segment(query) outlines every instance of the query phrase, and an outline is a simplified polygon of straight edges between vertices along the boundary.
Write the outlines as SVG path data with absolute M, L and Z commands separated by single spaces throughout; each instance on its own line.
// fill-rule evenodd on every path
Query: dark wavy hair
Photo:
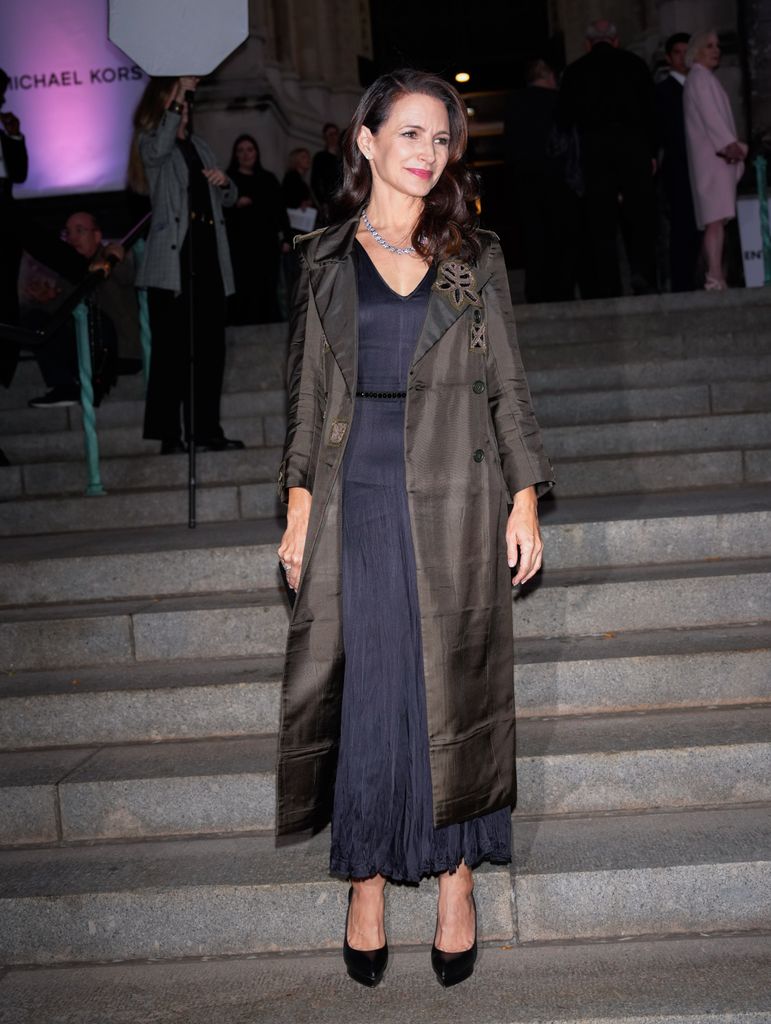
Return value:
M 241 133 L 235 140 L 232 147 L 230 160 L 225 172 L 229 175 L 239 170 L 239 164 L 236 151 L 240 143 L 246 141 L 252 144 L 256 152 L 256 157 L 255 170 L 262 168 L 260 148 L 255 138 L 251 134 L 245 133 Z
M 436 260 L 458 257 L 474 262 L 478 259 L 480 248 L 475 234 L 477 226 L 476 204 L 479 192 L 478 180 L 463 162 L 468 136 L 466 105 L 455 88 L 438 76 L 412 69 L 403 69 L 380 76 L 362 96 L 344 137 L 343 150 L 343 180 L 334 198 L 335 216 L 341 220 L 354 215 L 367 205 L 372 187 L 371 169 L 356 143 L 361 127 L 366 126 L 374 135 L 387 119 L 396 100 L 408 94 L 421 94 L 433 97 L 443 103 L 448 113 L 450 138 L 448 162 L 436 185 L 424 199 L 424 207 L 413 233 L 411 242 L 421 257 Z

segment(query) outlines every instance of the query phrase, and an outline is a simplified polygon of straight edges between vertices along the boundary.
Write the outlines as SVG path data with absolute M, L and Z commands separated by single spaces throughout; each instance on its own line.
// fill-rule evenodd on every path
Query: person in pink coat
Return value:
M 720 48 L 717 33 L 711 31 L 693 35 L 685 60 L 691 69 L 686 79 L 683 98 L 689 171 L 697 226 L 704 230 L 703 251 L 706 267 L 705 290 L 724 290 L 726 286 L 723 265 L 724 225 L 736 216 L 736 186 L 743 173 L 747 146 L 739 141 L 728 96 L 713 71 L 720 62 Z

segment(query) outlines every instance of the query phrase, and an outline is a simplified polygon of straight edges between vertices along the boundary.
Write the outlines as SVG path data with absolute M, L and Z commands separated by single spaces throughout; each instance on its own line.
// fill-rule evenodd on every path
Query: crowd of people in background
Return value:
M 623 240 L 632 292 L 640 295 L 663 290 L 667 280 L 672 291 L 725 289 L 724 248 L 725 224 L 736 216 L 736 187 L 742 175 L 747 147 L 738 137 L 728 97 L 714 72 L 721 59 L 717 33 L 674 34 L 665 43 L 666 75 L 657 85 L 644 59 L 620 47 L 617 28 L 605 19 L 587 27 L 586 54 L 568 66 L 559 80 L 544 60 L 532 61 L 527 70 L 527 87 L 509 97 L 505 125 L 506 158 L 524 251 L 526 299 L 533 302 L 623 295 L 619 240 Z M 657 265 L 657 236 L 659 200 L 665 213 L 669 232 L 668 265 L 661 274 Z
M 148 198 L 152 215 L 145 253 L 140 261 L 118 243 L 106 243 L 96 217 L 86 209 L 72 212 L 59 232 L 49 230 L 13 202 L 13 184 L 25 182 L 28 166 L 26 145 L 18 119 L 10 112 L 0 113 L 0 213 L 3 219 L 3 243 L 0 247 L 0 323 L 36 331 L 50 323 L 53 313 L 90 271 L 104 275 L 88 297 L 88 328 L 96 405 L 121 376 L 142 370 L 137 288 L 146 289 L 151 341 L 143 436 L 160 441 L 161 454 L 184 453 L 192 436 L 199 451 L 227 451 L 245 447 L 240 440 L 226 437 L 219 418 L 224 373 L 226 324 L 270 323 L 285 319 L 289 288 L 297 270 L 290 244 L 297 231 L 291 216 L 301 216 L 308 227 L 328 223 L 331 199 L 338 182 L 340 163 L 338 127 L 328 123 L 322 128 L 324 147 L 313 160 L 305 147 L 291 151 L 283 183 L 262 166 L 259 144 L 250 133 L 235 138 L 226 170 L 221 170 L 207 141 L 190 131 L 188 98 L 199 85 L 197 78 L 150 79 L 136 110 L 128 174 L 130 190 Z M 28 402 L 32 408 L 66 407 L 80 402 L 80 389 L 76 330 L 70 317 L 30 349 L 47 390 Z M 19 342 L 6 338 L 0 346 L 0 383 L 10 387 L 19 357 Z M 10 79 L 0 70 L 0 109 Z M 192 386 L 189 373 L 191 336 L 195 370 Z
M 341 179 L 341 140 L 338 125 L 325 123 L 319 152 L 300 146 L 290 151 L 282 181 L 263 166 L 258 141 L 248 132 L 235 138 L 227 167 L 221 171 L 207 142 L 188 130 L 188 96 L 198 79 L 151 79 L 135 113 L 129 187 L 149 197 L 153 215 L 144 259 L 138 263 L 118 246 L 105 244 L 97 219 L 87 209 L 73 212 L 58 236 L 19 214 L 11 192 L 27 175 L 27 153 L 21 127 L 13 113 L 0 110 L 0 214 L 4 226 L 0 258 L 0 322 L 37 327 L 90 268 L 107 274 L 90 299 L 91 335 L 97 339 L 97 402 L 122 374 L 138 372 L 142 366 L 135 287 L 146 287 L 152 338 L 144 437 L 159 440 L 162 454 L 183 452 L 191 435 L 203 450 L 221 451 L 243 447 L 242 441 L 224 436 L 219 410 L 224 370 L 225 326 L 284 320 L 296 268 L 292 236 L 328 224 L 334 217 L 334 196 Z M 506 188 L 516 216 L 525 268 L 525 298 L 530 302 L 618 296 L 623 293 L 619 239 L 625 251 L 630 289 L 637 295 L 663 290 L 724 289 L 725 224 L 736 215 L 736 190 L 748 148 L 738 137 L 728 97 L 714 72 L 721 57 L 716 33 L 674 34 L 665 43 L 666 75 L 656 84 L 646 61 L 621 47 L 615 25 L 600 19 L 586 29 L 586 53 L 560 75 L 541 58 L 528 64 L 526 87 L 508 95 L 504 136 Z M 79 396 L 75 333 L 68 324 L 35 353 L 47 391 L 29 404 L 37 408 L 74 404 Z M 0 346 L 0 383 L 10 385 L 19 353 L 10 342 Z M 657 266 L 657 228 L 663 211 L 668 230 L 668 266 Z M 191 313 L 196 372 L 191 396 L 188 375 Z M 10 79 L 0 69 L 0 109 Z M 22 250 L 26 253 L 21 284 L 18 279 Z

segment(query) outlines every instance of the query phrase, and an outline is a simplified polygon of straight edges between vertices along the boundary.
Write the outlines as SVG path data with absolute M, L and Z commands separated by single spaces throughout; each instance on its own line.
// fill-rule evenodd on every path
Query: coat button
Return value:
M 485 459 L 485 452 L 481 449 L 476 449 L 473 454 L 473 458 L 475 462 L 480 463 Z
M 474 309 L 473 317 L 475 324 L 481 323 L 482 319 L 482 313 L 480 309 Z
M 475 394 L 481 394 L 485 392 L 486 388 L 485 382 L 481 380 L 477 380 L 472 384 L 472 389 Z

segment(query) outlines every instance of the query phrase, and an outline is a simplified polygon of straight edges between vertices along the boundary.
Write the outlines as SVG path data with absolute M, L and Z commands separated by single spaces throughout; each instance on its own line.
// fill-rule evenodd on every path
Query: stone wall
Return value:
M 560 31 L 564 37 L 566 57 L 569 63 L 584 53 L 584 33 L 589 21 L 604 17 L 614 21 L 619 30 L 621 45 L 643 57 L 652 68 L 663 59 L 663 43 L 671 33 L 683 31 L 692 33 L 714 27 L 728 44 L 718 74 L 731 99 L 740 133 L 746 138 L 746 120 L 739 54 L 737 50 L 738 22 L 737 3 L 732 0 L 550 0 L 551 31 Z
M 260 145 L 264 167 L 282 176 L 288 152 L 296 146 L 305 146 L 313 152 L 321 147 L 321 126 L 330 120 L 346 125 L 361 94 L 358 72 L 358 57 L 371 57 L 369 6 L 366 0 L 250 0 L 250 37 L 200 89 L 195 129 L 209 140 L 222 164 L 227 163 L 233 139 L 242 131 L 254 135 Z

